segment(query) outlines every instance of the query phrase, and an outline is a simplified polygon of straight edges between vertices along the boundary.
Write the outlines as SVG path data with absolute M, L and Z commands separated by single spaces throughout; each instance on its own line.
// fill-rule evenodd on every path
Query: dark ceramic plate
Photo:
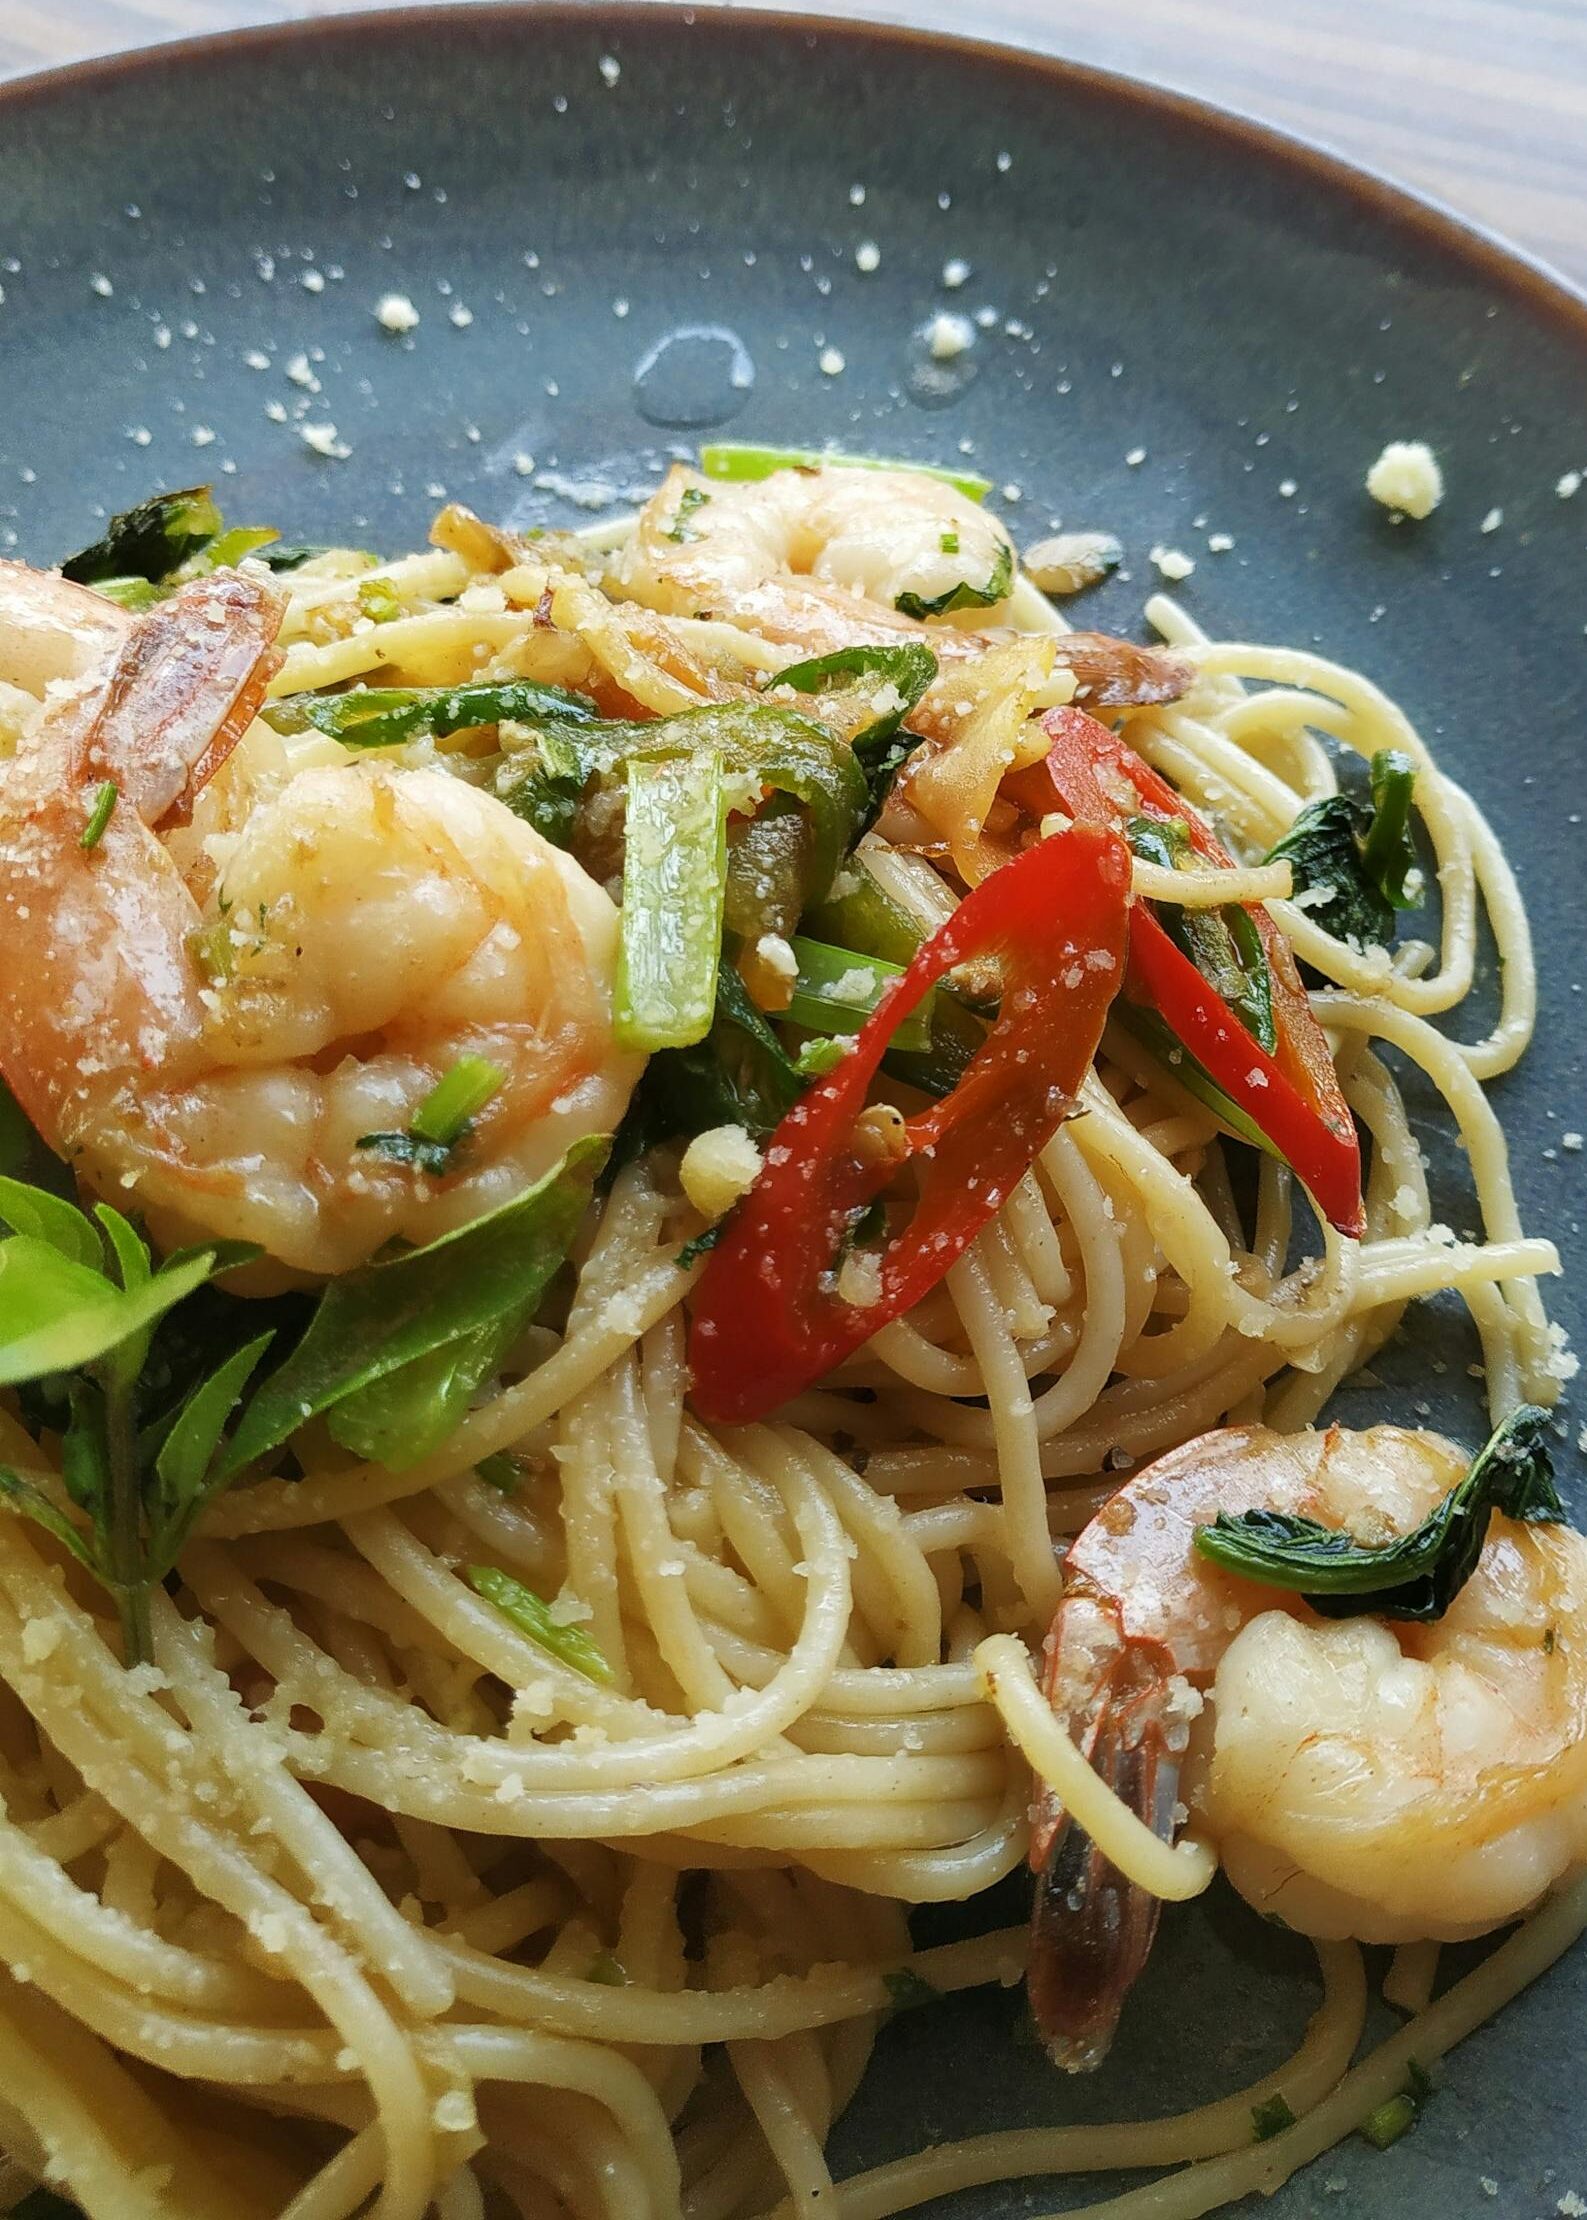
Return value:
M 905 33 L 718 14 L 543 8 L 341 19 L 154 53 L 9 88 L 0 101 L 0 547 L 46 562 L 92 536 L 98 518 L 151 488 L 213 476 L 232 517 L 396 549 L 421 540 L 442 488 L 494 516 L 535 521 L 653 481 L 669 451 L 731 422 L 731 436 L 973 461 L 1002 486 L 1024 534 L 1055 516 L 1120 532 L 1132 571 L 1092 598 L 1087 621 L 1132 628 L 1159 540 L 1199 558 L 1183 598 L 1211 631 L 1321 645 L 1397 692 L 1492 813 L 1518 864 L 1542 947 L 1543 1023 L 1523 1072 L 1500 1088 L 1526 1221 L 1576 1257 L 1557 1315 L 1580 1325 L 1584 1159 L 1559 1144 L 1587 1121 L 1583 1082 L 1581 736 L 1587 705 L 1587 498 L 1561 499 L 1555 483 L 1587 462 L 1587 307 L 1545 276 L 1421 204 L 1243 122 L 1063 65 Z M 895 2021 L 836 2144 L 840 2171 L 969 2129 L 1165 2111 L 1230 2088 L 1292 2041 L 1314 1999 L 1306 1964 L 1224 1896 L 1170 1919 L 1114 2060 L 1093 2081 L 1058 2082 L 1020 2039 L 1016 2000 L 981 1996 Z M 1578 2060 L 1587 2044 L 1587 1958 L 1579 1953 L 1458 2053 L 1414 2135 L 1382 2157 L 1358 2143 L 1320 2161 L 1274 2202 L 1275 2214 L 1527 2220 L 1587 2183 Z M 1417 1311 L 1380 1387 L 1350 1405 L 1480 1431 L 1459 1324 L 1436 1305 Z M 1428 437 L 1443 455 L 1449 497 L 1429 523 L 1395 529 L 1362 493 L 1364 470 L 1389 437 Z M 963 2214 L 1004 2216 L 1086 2199 L 1096 2187 L 1015 2184 L 958 2199 Z M 970 317 L 975 344 L 935 378 L 915 334 L 940 309 Z M 372 309 L 388 290 L 410 295 L 423 318 L 410 343 L 381 332 Z M 339 459 L 306 447 L 301 425 L 335 425 Z

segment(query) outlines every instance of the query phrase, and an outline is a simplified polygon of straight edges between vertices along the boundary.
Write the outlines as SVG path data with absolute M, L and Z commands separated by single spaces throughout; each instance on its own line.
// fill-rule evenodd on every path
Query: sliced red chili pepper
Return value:
M 1293 1168 L 1331 1224 L 1357 1238 L 1364 1230 L 1358 1137 L 1324 1036 L 1315 1019 L 1289 945 L 1262 904 L 1246 905 L 1269 965 L 1276 1041 L 1271 1056 L 1264 1051 L 1143 903 L 1134 905 L 1125 998 L 1151 1005 L 1218 1086 Z M 1077 821 L 1119 824 L 1131 813 L 1182 822 L 1194 851 L 1219 868 L 1234 862 L 1209 824 L 1117 735 L 1082 711 L 1062 707 L 1042 718 L 1052 743 L 1046 759 L 1010 787 L 1034 812 L 1056 803 Z
M 1130 861 L 1124 841 L 1108 827 L 1085 824 L 1040 842 L 990 875 L 964 901 L 883 997 L 840 1063 L 790 1109 L 769 1143 L 762 1172 L 715 1249 L 696 1290 L 689 1350 L 697 1410 L 712 1422 L 745 1422 L 767 1413 L 826 1372 L 935 1287 L 1012 1190 L 1068 1111 L 1093 1056 L 1123 972 Z M 855 1123 L 895 1029 L 943 975 L 969 958 L 999 957 L 1004 984 L 997 1022 L 953 1091 L 905 1122 L 896 1149 L 880 1159 L 856 1140 Z M 877 1300 L 857 1305 L 837 1294 L 838 1255 L 867 1208 L 906 1161 L 914 1168 L 918 1196 L 908 1223 L 875 1254 Z

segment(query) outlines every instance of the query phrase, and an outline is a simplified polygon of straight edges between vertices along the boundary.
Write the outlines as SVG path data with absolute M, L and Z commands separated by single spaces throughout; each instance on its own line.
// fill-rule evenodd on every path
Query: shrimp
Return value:
M 751 485 L 721 484 L 676 465 L 639 515 L 632 539 L 614 559 L 607 584 L 664 616 L 715 616 L 813 656 L 856 644 L 885 645 L 926 637 L 944 662 L 982 654 L 989 644 L 986 634 L 949 620 L 925 624 L 908 612 L 959 602 L 984 609 L 986 623 L 1006 625 L 1015 564 L 1014 546 L 997 518 L 943 481 L 919 472 L 837 466 L 779 471 Z M 1095 633 L 1065 633 L 1055 640 L 1057 661 L 1075 673 L 1076 699 L 1095 707 L 1137 706 L 1174 700 L 1190 685 L 1191 670 L 1181 657 Z M 914 720 L 921 730 L 934 730 L 930 696 Z
M 1415 1526 L 1464 1475 L 1469 1458 L 1441 1437 L 1391 1426 L 1282 1436 L 1257 1425 L 1218 1430 L 1156 1460 L 1108 1502 L 1073 1544 L 1047 1649 L 1046 1694 L 1100 1775 L 1167 1841 L 1186 1817 L 1256 1909 L 1310 1935 L 1384 1943 L 1469 1938 L 1521 1914 L 1587 1849 L 1587 1540 L 1564 1526 L 1522 1524 L 1495 1512 L 1477 1568 L 1440 1620 L 1429 1623 L 1320 1618 L 1299 1597 L 1230 1575 L 1195 1551 L 1194 1531 L 1221 1513 L 1271 1508 L 1381 1543 Z M 1037 1877 L 1030 1984 L 1033 2010 L 1055 2062 L 1076 2071 L 1101 2060 L 1154 1935 L 1158 1903 L 1113 1868 L 1048 1795 L 1039 1807 L 1030 1858 Z
M 279 603 L 269 585 L 230 571 L 193 583 L 137 621 L 105 625 L 96 656 L 77 635 L 90 623 L 75 588 L 9 567 L 0 576 L 0 655 L 12 606 L 42 638 L 41 609 L 58 593 L 61 635 L 53 667 L 80 674 L 50 686 L 38 722 L 0 778 L 0 1070 L 32 1121 L 89 1188 L 138 1211 L 161 1246 L 224 1237 L 259 1243 L 282 1277 L 334 1275 L 364 1261 L 395 1236 L 418 1243 L 451 1230 L 536 1181 L 578 1137 L 614 1129 L 644 1060 L 616 1049 L 611 1025 L 618 915 L 606 892 L 494 798 L 442 772 L 349 761 L 303 767 L 229 799 L 227 822 L 185 877 L 171 833 L 247 727 L 271 672 Z M 488 1058 L 502 1082 L 443 1176 L 358 1144 L 368 1136 L 403 1132 L 434 1085 L 465 1054 Z M 92 802 L 108 780 L 119 792 L 97 844 L 81 845 Z

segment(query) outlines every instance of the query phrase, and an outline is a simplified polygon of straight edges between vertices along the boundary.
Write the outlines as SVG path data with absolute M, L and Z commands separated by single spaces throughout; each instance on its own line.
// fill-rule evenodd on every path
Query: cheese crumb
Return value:
M 873 241 L 864 241 L 856 247 L 854 258 L 857 269 L 865 274 L 873 273 L 879 266 L 881 257 L 879 246 Z
M 874 1307 L 881 1301 L 883 1291 L 879 1257 L 854 1250 L 845 1259 L 837 1277 L 836 1292 L 841 1300 L 857 1308 L 866 1309 Z
M 93 292 L 104 299 L 113 296 L 113 286 L 108 277 L 101 273 L 95 273 L 90 280 L 90 285 Z
M 1210 553 L 1221 553 L 1231 551 L 1235 544 L 1234 536 L 1225 532 L 1214 532 L 1208 536 L 1207 546 Z
M 1574 469 L 1563 474 L 1556 483 L 1555 492 L 1560 499 L 1568 499 L 1574 497 L 1582 485 L 1582 473 Z
M 1583 1134 L 1578 1131 L 1572 1130 L 1564 1133 L 1561 1138 L 1561 1144 L 1564 1149 L 1573 1153 L 1582 1151 L 1584 1144 Z
M 1503 522 L 1503 507 L 1493 506 L 1483 517 L 1480 527 L 1482 533 L 1489 534 L 1499 529 Z
M 1583 2220 L 1583 2216 L 1587 2216 L 1587 2201 L 1574 2191 L 1566 2191 L 1557 2202 L 1556 2211 L 1567 2220 Z
M 841 374 L 845 368 L 845 357 L 836 347 L 827 346 L 822 351 L 818 359 L 818 366 L 822 373 L 829 377 L 835 377 Z
M 1146 459 L 1146 449 L 1141 446 L 1136 446 L 1127 452 L 1124 458 L 1126 465 L 1132 468 L 1138 467 L 1143 464 Z
M 609 87 L 615 86 L 621 77 L 621 64 L 615 56 L 603 54 L 598 63 L 599 72 L 605 84 Z
M 947 312 L 938 312 L 927 325 L 925 335 L 928 349 L 934 361 L 944 362 L 956 359 L 974 344 L 974 333 L 968 321 L 962 316 Z
M 472 325 L 474 318 L 473 312 L 459 301 L 449 311 L 449 320 L 455 328 L 465 329 Z
M 1432 450 L 1424 441 L 1390 441 L 1368 471 L 1365 483 L 1370 496 L 1386 508 L 1418 520 L 1424 519 L 1441 503 L 1444 491 L 1443 475 Z
M 965 284 L 972 273 L 971 265 L 961 258 L 952 258 L 944 264 L 941 274 L 941 282 L 944 288 L 951 290 L 957 290 Z
M 299 428 L 299 435 L 303 443 L 318 455 L 332 459 L 346 459 L 352 450 L 340 438 L 333 422 L 319 423 L 303 423 Z
M 1194 560 L 1180 551 L 1157 544 L 1150 551 L 1150 559 L 1165 579 L 1171 582 L 1179 582 L 1189 577 L 1195 569 Z
M 41 1664 L 51 1656 L 57 1647 L 61 1637 L 61 1626 L 54 1620 L 32 1619 L 25 1624 L 22 1635 L 22 1652 L 24 1661 L 30 1664 Z
M 377 323 L 388 333 L 401 335 L 413 331 L 420 322 L 420 314 L 408 296 L 393 292 L 382 296 L 374 312 Z
M 708 1130 L 694 1137 L 683 1156 L 679 1173 L 682 1189 L 695 1210 L 714 1223 L 754 1184 L 762 1167 L 761 1152 L 750 1135 L 740 1126 L 728 1124 Z

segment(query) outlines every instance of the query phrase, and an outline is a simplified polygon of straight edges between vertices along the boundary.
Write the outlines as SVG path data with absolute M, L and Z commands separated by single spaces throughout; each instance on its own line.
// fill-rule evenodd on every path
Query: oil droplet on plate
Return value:
M 742 339 L 727 326 L 701 324 L 678 327 L 655 342 L 637 363 L 633 379 L 637 410 L 647 421 L 660 427 L 697 429 L 725 423 L 743 408 L 755 383 L 755 365 Z
M 954 311 L 941 310 L 931 316 L 913 330 L 909 342 L 907 384 L 911 399 L 927 408 L 947 406 L 967 389 L 979 372 L 975 351 L 977 335 L 971 319 Z

